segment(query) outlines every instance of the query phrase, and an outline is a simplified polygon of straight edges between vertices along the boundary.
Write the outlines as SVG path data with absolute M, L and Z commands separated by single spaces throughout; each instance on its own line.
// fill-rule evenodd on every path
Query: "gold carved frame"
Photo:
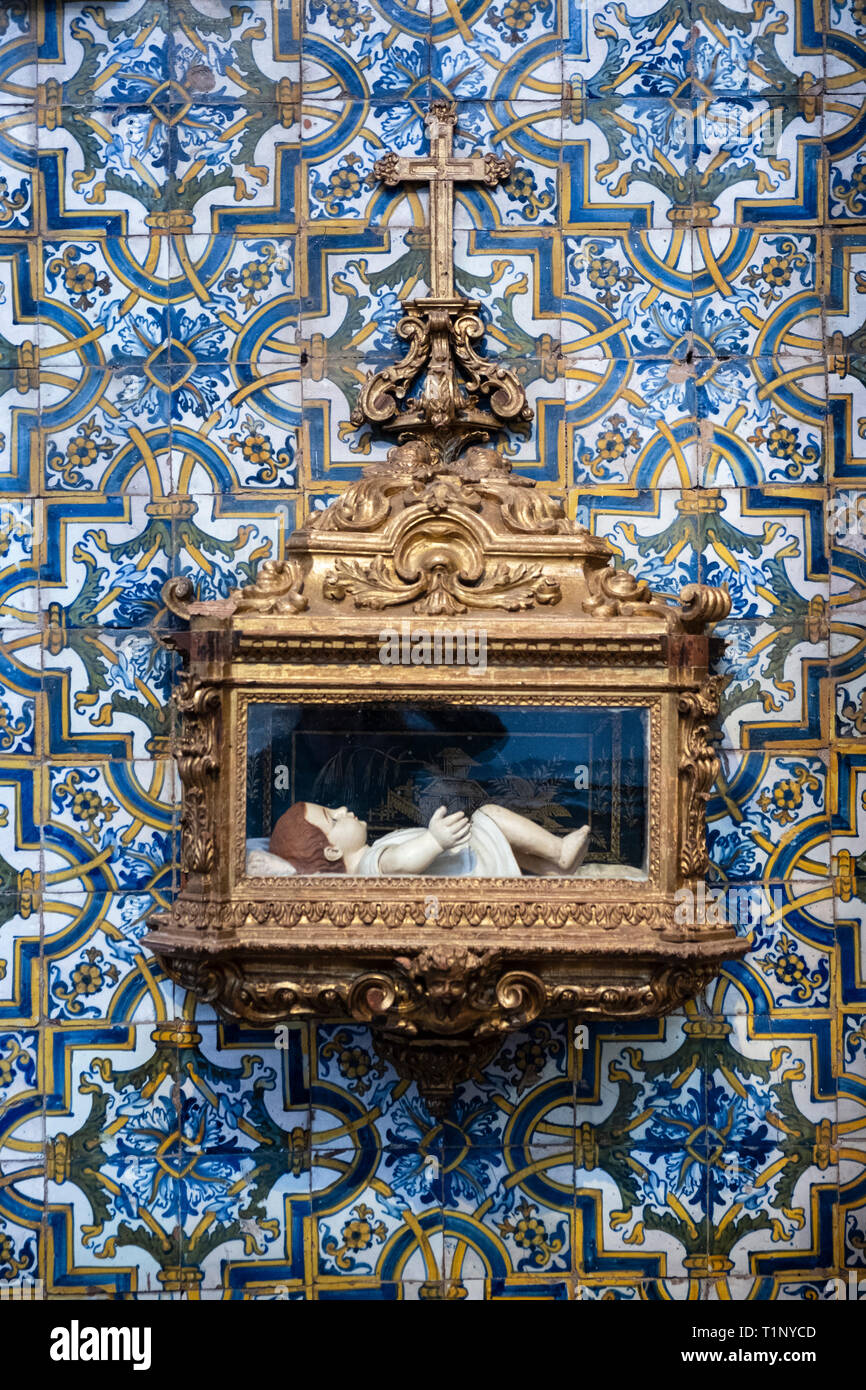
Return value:
M 233 766 L 229 773 L 231 786 L 244 786 L 244 799 L 236 801 L 232 818 L 231 851 L 231 887 L 249 893 L 253 899 L 268 898 L 285 887 L 285 878 L 246 875 L 246 749 L 249 705 L 262 703 L 355 704 L 412 703 L 462 705 L 494 704 L 501 707 L 632 707 L 648 710 L 648 782 L 647 813 L 649 822 L 661 823 L 662 791 L 662 695 L 539 694 L 531 695 L 499 687 L 481 690 L 456 681 L 447 691 L 402 686 L 399 692 L 367 690 L 339 694 L 328 687 L 296 688 L 282 687 L 278 692 L 238 689 L 230 694 L 227 727 L 237 731 L 230 744 Z M 648 867 L 646 880 L 604 878 L 605 888 L 616 888 L 630 900 L 652 898 L 652 891 L 659 892 L 663 878 L 663 852 L 657 840 L 648 834 Z M 516 881 L 486 878 L 464 881 L 452 900 L 466 904 L 466 883 L 472 883 L 479 900 L 489 900 L 489 889 L 511 888 Z M 410 881 L 426 897 L 448 898 L 447 883 L 459 881 L 417 876 Z M 583 883 L 594 897 L 593 880 L 552 879 L 544 881 L 555 897 L 557 884 L 565 885 L 564 901 L 573 899 L 575 886 Z M 359 894 L 367 880 L 341 876 L 337 885 L 344 894 Z M 389 878 L 375 881 L 405 896 L 406 879 Z M 315 876 L 294 875 L 292 883 L 302 882 L 312 888 L 323 881 Z M 334 879 L 326 880 L 333 891 Z
M 411 586 L 410 600 L 388 604 L 393 617 L 334 594 L 334 579 L 359 551 L 359 534 L 326 511 L 290 539 L 288 559 L 262 567 L 257 582 L 224 601 L 195 603 L 184 580 L 168 585 L 165 598 L 181 623 L 171 639 L 187 659 L 176 700 L 181 722 L 178 759 L 183 795 L 180 891 L 170 910 L 153 916 L 148 941 L 171 975 L 233 1019 L 263 1027 L 290 1019 L 351 1020 L 372 1024 L 378 1048 L 421 1085 L 431 1105 L 443 1107 L 457 1079 L 492 1054 L 504 1032 L 547 1014 L 594 1020 L 655 1015 L 675 1007 L 704 987 L 724 959 L 747 949 L 729 925 L 682 919 L 680 889 L 696 886 L 707 870 L 705 806 L 718 766 L 709 727 L 718 707 L 719 678 L 708 674 L 711 641 L 702 628 L 729 604 L 725 593 L 692 585 L 676 607 L 656 598 L 641 581 L 611 565 L 609 548 L 564 518 L 556 503 L 543 498 L 559 529 L 534 545 L 541 553 L 532 570 L 558 598 L 552 605 L 522 593 L 520 609 L 497 609 L 502 593 L 489 595 L 487 610 L 416 618 L 419 573 L 429 573 L 437 593 L 450 574 L 473 573 L 482 587 L 499 530 L 517 517 L 507 465 L 496 454 L 479 461 L 477 483 L 463 481 L 449 505 L 438 463 L 421 487 L 392 488 L 406 462 L 404 448 L 354 486 L 369 498 L 371 481 L 385 490 L 387 517 L 367 532 L 363 570 L 398 594 L 402 582 Z M 607 706 L 647 708 L 647 878 L 464 879 L 319 876 L 251 877 L 245 871 L 248 712 L 251 703 L 352 703 L 359 701 L 514 706 Z M 382 625 L 408 615 L 428 632 L 483 621 L 487 632 L 487 668 L 385 667 L 377 661 Z M 407 581 L 395 559 L 407 530 L 412 534 L 418 568 Z M 363 513 L 351 490 L 339 502 L 355 520 Z M 480 547 L 480 568 L 467 568 L 470 543 Z

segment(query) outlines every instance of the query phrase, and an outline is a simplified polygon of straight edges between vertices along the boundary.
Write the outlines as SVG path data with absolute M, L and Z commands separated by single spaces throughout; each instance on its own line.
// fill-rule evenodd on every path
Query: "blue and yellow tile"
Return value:
M 862 342 L 866 16 L 858 3 L 702 6 L 533 0 L 440 0 L 418 7 L 375 0 L 308 0 L 304 3 L 131 0 L 104 8 L 47 0 L 39 27 L 24 5 L 0 12 L 0 605 L 0 1015 L 19 1052 L 0 1042 L 0 1160 L 0 1281 L 42 1276 L 47 1292 L 133 1298 L 670 1300 L 826 1298 L 836 1272 L 864 1267 L 864 930 L 861 720 L 866 573 L 856 492 L 866 479 Z M 168 576 L 189 574 L 202 598 L 224 596 L 389 445 L 344 426 L 365 373 L 391 359 L 400 297 L 427 289 L 426 194 L 366 183 L 376 157 L 426 151 L 423 111 L 437 97 L 459 103 L 458 154 L 484 148 L 515 157 L 512 177 L 496 190 L 457 190 L 456 284 L 481 302 L 488 349 L 519 369 L 536 409 L 536 426 L 512 458 L 665 594 L 697 580 L 728 583 L 734 600 L 723 670 L 723 771 L 709 808 L 713 885 L 762 895 L 749 954 L 671 1020 L 593 1029 L 582 1043 L 558 1020 L 515 1034 L 441 1122 L 376 1054 L 364 1029 L 292 1025 L 285 1039 L 225 1027 L 163 979 L 139 946 L 144 916 L 175 884 L 176 814 L 165 703 L 175 668 L 151 633 L 168 621 L 159 591 Z

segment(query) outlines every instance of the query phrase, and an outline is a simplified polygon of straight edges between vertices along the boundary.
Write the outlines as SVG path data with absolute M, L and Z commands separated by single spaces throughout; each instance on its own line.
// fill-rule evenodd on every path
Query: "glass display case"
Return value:
M 247 709 L 246 829 L 247 871 L 254 876 L 293 869 L 278 838 L 276 855 L 269 854 L 274 828 L 297 803 L 355 816 L 364 826 L 371 846 L 386 836 L 426 827 L 438 810 L 471 820 L 487 806 L 495 829 L 499 807 L 530 822 L 525 834 L 515 825 L 516 857 L 506 821 L 504 861 L 516 860 L 521 872 L 531 876 L 627 877 L 646 878 L 649 709 L 645 702 L 626 705 L 540 705 L 454 704 L 446 698 L 434 703 L 353 699 L 322 705 L 252 700 Z M 583 826 L 589 831 L 578 865 L 552 858 L 549 869 L 521 863 L 523 842 L 532 840 L 531 826 L 561 842 Z M 468 848 L 444 850 L 426 870 L 444 876 L 497 877 L 496 858 Z M 346 871 L 341 860 L 330 871 Z

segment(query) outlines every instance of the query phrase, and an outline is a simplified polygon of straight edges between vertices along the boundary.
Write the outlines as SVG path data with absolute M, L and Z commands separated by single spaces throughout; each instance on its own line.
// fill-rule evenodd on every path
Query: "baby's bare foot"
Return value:
M 588 844 L 589 834 L 589 827 L 585 826 L 563 837 L 558 865 L 562 873 L 569 873 L 581 864 L 585 856 Z

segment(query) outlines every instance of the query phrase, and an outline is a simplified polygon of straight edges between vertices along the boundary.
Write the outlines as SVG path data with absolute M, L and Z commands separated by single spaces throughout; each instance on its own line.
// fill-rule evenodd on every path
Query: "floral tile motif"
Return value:
M 585 360 L 567 348 L 566 386 L 567 422 L 575 426 L 575 481 L 579 484 L 610 483 L 652 488 L 697 486 L 714 491 L 718 486 L 796 481 L 820 484 L 825 476 L 824 429 L 826 411 L 821 396 L 824 367 L 792 358 L 784 368 L 781 359 L 730 358 L 694 360 L 687 336 L 680 342 L 679 355 L 632 359 L 629 363 Z M 796 390 L 789 384 L 796 374 Z
M 174 1008 L 174 987 L 140 945 L 146 929 L 146 918 L 164 898 L 164 892 L 133 892 L 99 895 L 85 893 L 54 895 L 43 907 L 44 932 L 43 963 L 46 993 L 45 1009 L 50 1018 L 63 1021 L 117 1017 L 118 1012 L 138 1023 L 159 1019 Z
M 685 489 L 639 489 L 628 488 L 602 493 L 598 491 L 581 491 L 577 494 L 575 514 L 577 520 L 611 543 L 620 562 L 632 569 L 638 569 L 656 591 L 673 595 L 686 585 L 698 581 L 699 555 L 703 523 L 704 499 Z
M 757 485 L 785 482 L 822 485 L 826 474 L 826 438 L 827 408 L 824 395 L 824 363 L 803 357 L 745 359 L 705 359 L 698 368 L 700 485 L 706 487 L 748 483 Z
M 102 750 L 115 757 L 141 759 L 167 757 L 175 723 L 168 697 L 179 663 L 148 629 L 109 629 L 68 626 L 61 611 L 49 609 L 49 640 L 44 656 L 44 685 L 49 701 L 65 702 L 69 707 L 68 725 L 54 744 L 56 754 L 88 755 L 95 729 L 101 731 Z M 70 687 L 82 697 L 69 699 Z
M 391 147 L 402 156 L 419 155 L 424 151 L 425 132 L 422 108 L 416 101 L 347 101 L 301 111 L 301 137 L 311 221 L 314 225 L 334 219 L 378 222 L 383 221 L 396 228 L 427 224 L 427 188 L 423 183 L 408 194 L 403 186 L 385 188 L 372 178 L 373 164 Z
M 763 880 L 768 882 L 804 876 L 804 866 L 817 866 L 825 876 L 829 865 L 829 822 L 826 811 L 827 768 L 825 762 L 815 754 L 780 756 L 755 753 L 740 754 L 721 750 L 721 768 L 714 795 L 708 805 L 708 844 L 715 873 L 721 882 Z
M 679 89 L 687 75 L 689 36 L 689 14 L 687 5 L 643 4 L 633 7 L 630 14 L 617 10 L 604 0 L 590 0 L 585 4 L 569 4 L 569 31 L 565 46 L 565 73 L 574 83 L 602 98 L 615 91 L 632 95 L 667 96 Z
M 25 917 L 38 910 L 38 876 L 41 868 L 40 829 L 34 818 L 34 793 L 32 772 L 19 766 L 16 760 L 0 760 L 0 856 L 3 862 L 0 868 L 3 877 L 5 910 L 11 916 L 17 904 Z
M 386 1166 L 398 1170 L 413 1189 L 432 1191 L 438 1182 L 447 1185 L 445 1152 L 465 1156 L 469 1165 L 466 1176 L 456 1164 L 455 1188 L 473 1187 L 472 1165 L 477 1161 L 483 1168 L 498 1149 L 524 1143 L 533 1148 L 569 1149 L 573 1122 L 572 1044 L 565 1025 L 541 1023 L 509 1037 L 489 1067 L 459 1088 L 451 1116 L 441 1121 L 433 1117 L 414 1085 L 400 1080 L 390 1063 L 382 1059 L 367 1028 L 328 1024 L 318 1030 L 317 1074 L 320 1086 L 313 1093 L 313 1146 L 317 1149 L 343 1149 L 362 1116 L 368 1117 L 372 1135 L 387 1153 Z
M 455 154 L 470 154 L 477 148 L 511 156 L 514 162 L 509 177 L 490 191 L 471 186 L 455 205 L 455 227 L 555 226 L 558 219 L 558 168 L 561 158 L 563 126 L 558 103 L 509 99 L 504 111 L 498 103 L 464 102 L 458 108 L 458 137 L 455 143 Z M 536 80 L 543 86 L 543 75 Z
M 151 497 L 153 490 L 171 491 L 170 386 L 166 375 L 144 359 L 111 369 L 90 367 L 65 366 L 41 377 L 40 386 L 43 437 L 18 427 L 21 444 L 27 452 L 20 458 L 19 473 L 27 463 L 38 470 L 38 488 L 43 495 L 97 492 Z M 158 322 L 151 324 L 154 341 L 149 351 L 157 352 L 160 343 Z
M 84 76 L 78 62 L 79 47 L 86 52 L 101 43 L 102 49 L 91 55 L 85 81 L 71 87 L 81 104 L 102 105 L 152 102 L 154 112 L 169 104 L 182 104 L 186 96 L 196 96 L 210 104 L 258 99 L 262 93 L 249 85 L 248 74 L 255 69 L 255 57 L 266 60 L 274 45 L 265 22 L 271 18 L 270 6 L 261 0 L 249 0 L 244 16 L 230 14 L 231 7 L 212 0 L 150 0 L 145 7 L 123 0 L 108 12 L 82 17 L 68 7 L 62 17 L 62 43 L 71 49 L 67 73 L 72 77 Z M 52 71 L 57 79 L 66 74 L 49 62 L 55 54 L 41 53 L 41 81 Z M 137 43 L 142 17 L 146 20 L 148 44 Z
M 825 1299 L 865 1259 L 866 933 L 863 724 L 866 615 L 866 368 L 865 11 L 850 3 L 663 0 L 437 0 L 413 7 L 388 1 L 122 0 L 107 7 L 46 0 L 38 27 L 31 6 L 0 5 L 0 1019 L 0 1284 L 39 1275 L 52 1296 L 300 1301 Z M 734 608 L 723 628 L 722 771 L 709 806 L 711 879 L 752 949 L 673 1018 L 579 1033 L 555 1018 L 514 1034 L 439 1119 L 379 1056 L 365 1028 L 230 1029 L 164 978 L 141 945 L 145 916 L 174 890 L 177 848 L 170 695 L 177 664 L 162 645 L 164 581 L 186 574 L 202 598 L 223 597 L 283 551 L 286 535 L 386 453 L 391 442 L 347 421 L 367 373 L 393 360 L 402 299 L 428 292 L 427 186 L 388 189 L 369 177 L 383 152 L 426 154 L 425 109 L 436 98 L 458 103 L 457 155 L 485 149 L 514 159 L 499 187 L 457 186 L 455 283 L 480 304 L 488 352 L 519 373 L 536 413 L 531 434 L 508 444 L 512 461 L 666 595 L 694 582 L 728 583 Z
M 827 78 L 832 79 L 834 88 L 849 91 L 862 91 L 866 85 L 863 77 L 864 43 L 866 36 L 866 16 L 857 0 L 849 4 L 846 0 L 833 0 L 830 9 L 830 28 L 827 35 L 827 49 L 826 64 Z
M 104 519 L 114 522 L 110 533 L 87 524 L 85 506 L 70 514 L 68 526 L 57 503 L 45 506 L 45 538 L 54 537 L 61 543 L 59 551 L 52 547 L 53 561 L 44 564 L 39 589 L 43 610 L 68 627 L 91 627 L 97 622 L 109 629 L 141 629 L 165 614 L 160 591 L 168 578 L 193 571 L 202 598 L 225 596 L 234 585 L 222 564 L 232 558 L 240 574 L 275 553 L 277 536 L 281 534 L 284 515 L 274 515 L 270 504 L 248 510 L 242 501 L 205 494 L 173 494 L 147 503 L 139 496 L 106 499 L 102 506 Z
M 726 1185 L 733 1191 L 735 1220 L 711 1225 L 710 1256 L 725 1256 L 733 1266 L 732 1274 L 760 1273 L 778 1259 L 780 1248 L 803 1259 L 810 1258 L 818 1268 L 833 1267 L 830 1215 L 835 1204 L 837 1176 L 832 1137 L 832 1107 L 805 1099 L 803 1049 L 795 1046 L 782 1059 L 774 1046 L 773 1022 L 758 1015 L 734 1026 L 730 1039 L 738 1052 L 748 1043 L 749 1059 L 739 1069 L 750 1078 L 746 1091 L 755 1108 L 748 1130 L 734 1140 Z M 733 1104 L 731 1084 L 723 1069 L 725 1047 L 720 1043 L 711 1047 L 712 1085 L 718 1088 L 721 1111 Z M 777 1161 L 793 1147 L 783 1116 L 795 1110 L 805 1119 L 806 1142 L 795 1161 L 782 1165 Z M 718 1215 L 723 1218 L 725 1207 L 720 1201 Z
M 53 886 L 60 894 L 79 891 L 82 884 L 98 892 L 145 892 L 156 886 L 163 892 L 169 887 L 177 850 L 178 796 L 172 764 L 163 760 L 140 762 L 111 761 L 100 765 L 58 766 L 48 768 L 48 796 L 49 816 L 43 828 L 45 886 Z M 78 866 L 78 873 L 70 877 L 70 865 Z
M 841 1028 L 840 1049 L 841 1057 L 837 1111 L 839 1125 L 844 1127 L 844 1133 L 852 1143 L 860 1145 L 866 1140 L 866 1091 L 862 1079 L 863 1052 L 866 1047 L 866 1018 L 863 1011 L 855 1008 L 842 1014 L 840 1021 Z
M 342 1181 L 319 1189 L 319 1173 L 314 1173 L 314 1205 L 321 1210 L 316 1223 L 318 1240 L 316 1253 L 315 1277 L 332 1285 L 344 1278 L 371 1277 L 411 1281 L 436 1279 L 442 1263 L 443 1223 L 441 1211 L 434 1205 L 426 1206 L 404 1193 L 397 1193 L 386 1180 L 359 1191 L 361 1199 L 332 1210 L 337 1200 L 336 1188 Z M 330 1176 L 340 1172 L 341 1159 L 338 1153 L 330 1157 Z
M 818 158 L 826 128 L 814 96 L 778 96 L 774 91 L 757 97 L 717 96 L 714 91 L 711 99 L 697 102 L 695 110 L 695 161 L 694 190 L 700 198 L 712 198 L 719 211 L 719 224 L 732 226 L 761 219 L 761 197 L 795 203 Z
M 567 437 L 571 446 L 571 481 L 583 489 L 605 484 L 651 489 L 684 489 L 696 484 L 699 466 L 699 441 L 695 419 L 689 417 L 689 402 L 694 400 L 692 381 L 670 380 L 667 364 L 652 359 L 627 366 L 611 363 L 569 367 L 565 385 Z M 670 417 L 663 422 L 662 402 L 669 403 Z
M 54 1181 L 61 1185 L 89 1151 L 92 1160 L 85 1181 L 97 1218 L 87 1240 L 97 1258 L 110 1258 L 116 1244 L 143 1244 L 149 1259 L 139 1273 L 159 1269 L 154 1286 L 182 1290 L 217 1281 L 219 1261 L 211 1272 L 209 1255 L 224 1245 L 223 1266 L 238 1254 L 283 1253 L 281 1199 L 300 1187 L 291 1175 L 281 1129 L 269 1114 L 263 1097 L 278 1084 L 278 1070 L 261 1056 L 250 1056 L 246 1065 L 215 1065 L 207 1059 L 207 1044 L 193 1056 L 203 1039 L 196 1029 L 177 1020 L 171 1025 L 139 1027 L 125 1042 L 134 1049 L 130 1066 L 107 1072 L 81 1052 L 82 1093 L 91 1102 L 67 1120 L 57 1097 L 49 1126 Z M 110 1114 L 112 1139 L 96 1145 L 89 1141 Z M 95 1194 L 108 1190 L 108 1201 Z
M 301 73 L 304 86 L 321 91 L 329 103 L 341 97 L 376 97 L 388 100 L 409 97 L 422 102 L 427 98 L 431 62 L 429 6 L 420 6 L 413 12 L 407 8 L 405 17 L 411 28 L 397 34 L 390 18 L 376 6 L 353 0 L 306 0 L 303 16 L 303 55 Z
M 864 1245 L 866 1245 L 866 1206 L 862 1205 L 848 1212 L 844 1230 L 845 1269 L 852 1271 L 861 1271 L 864 1264 Z M 854 1288 L 858 1288 L 858 1282 L 854 1282 Z M 862 1188 L 862 1179 L 858 1186 Z
M 570 1209 L 572 1199 L 568 1193 L 569 1153 L 560 1164 L 560 1176 L 565 1178 L 563 1200 L 558 1193 L 554 1210 L 518 1191 L 517 1187 L 492 1188 L 474 1216 L 451 1211 L 445 1215 L 444 1266 L 446 1286 L 458 1282 L 471 1288 L 473 1278 L 503 1278 L 504 1270 L 511 1268 L 512 1278 L 521 1280 L 527 1288 L 549 1289 L 557 1275 L 567 1274 L 573 1263 L 570 1234 L 573 1225 Z M 539 1184 L 549 1186 L 551 1164 L 541 1171 Z
M 841 227 L 854 220 L 861 219 L 866 205 L 866 163 L 856 141 L 850 143 L 846 138 L 855 119 L 859 118 L 859 110 L 849 108 L 852 119 L 834 141 L 830 149 L 838 150 L 838 156 L 831 163 L 828 213 L 832 226 Z
M 777 501 L 769 489 L 755 488 L 735 491 L 715 490 L 707 493 L 707 513 L 700 570 L 702 583 L 728 582 L 732 597 L 732 616 L 750 618 L 773 615 L 794 590 L 809 602 L 808 615 L 820 615 L 829 593 L 825 539 L 820 530 L 824 499 L 819 489 L 787 492 L 784 507 L 791 510 L 780 524 L 767 526 L 766 513 L 770 496 Z
M 694 142 L 692 134 L 692 103 L 676 97 L 638 95 L 601 99 L 590 97 L 572 102 L 572 110 L 563 123 L 563 144 L 583 157 L 571 167 L 572 196 L 578 195 L 576 184 L 579 173 L 589 178 L 589 193 L 593 204 L 617 205 L 616 200 L 623 200 L 622 221 L 628 221 L 626 196 L 631 204 L 638 203 L 646 207 L 647 226 L 662 228 L 671 226 L 670 212 L 691 200 L 694 183 Z M 572 209 L 568 220 L 580 221 Z
M 17 498 L 6 502 L 0 515 L 0 622 L 5 629 L 19 622 L 31 626 L 37 605 L 36 563 L 43 517 L 39 501 Z
M 34 1284 L 38 1277 L 38 1225 L 19 1223 L 5 1216 L 0 1219 L 0 1276 L 11 1286 L 19 1285 L 24 1288 Z M 7 1180 L 11 1175 L 11 1170 L 3 1169 L 3 1175 Z
M 39 342 L 42 355 L 50 358 L 52 366 L 79 362 L 83 366 L 103 361 L 115 367 L 132 362 L 147 362 L 150 371 L 158 376 L 171 351 L 166 344 L 178 330 L 169 313 L 169 247 L 164 240 L 144 236 L 91 242 L 47 240 L 42 243 L 43 273 L 46 295 L 39 304 Z M 153 353 L 164 347 L 163 360 Z
M 836 941 L 834 930 L 834 881 L 816 876 L 771 885 L 737 884 L 713 888 L 697 909 L 708 920 L 729 920 L 741 935 L 749 937 L 751 949 L 747 961 L 728 964 L 706 992 L 707 1007 L 714 1015 L 726 1017 L 772 1011 L 781 1018 L 787 1015 L 824 1017 L 831 1007 L 831 979 Z
M 814 31 L 807 9 L 796 20 L 802 27 L 797 34 L 793 15 L 781 4 L 770 5 L 759 13 L 745 0 L 726 0 L 723 6 L 705 7 L 693 16 L 693 52 L 697 81 L 702 89 L 731 95 L 766 94 L 792 96 L 821 86 L 823 54 L 823 35 Z
M 297 343 L 298 306 L 294 240 L 290 236 L 268 235 L 175 236 L 171 238 L 169 291 L 172 307 L 177 309 L 180 332 L 170 357 L 181 360 L 187 355 L 198 363 L 218 354 L 243 364 L 269 360 L 290 362 Z
M 23 99 L 31 103 L 35 100 L 37 65 L 37 49 L 34 17 L 26 6 L 14 10 L 10 7 L 4 15 L 1 56 L 2 66 L 2 77 L 0 81 L 0 105 L 20 105 Z
M 693 266 L 695 301 L 695 351 L 700 357 L 717 358 L 724 355 L 762 357 L 823 357 L 821 303 L 817 292 L 818 252 L 816 235 L 770 235 L 719 227 L 693 232 Z
M 32 105 L 4 105 L 0 105 L 0 229 L 3 233 L 32 232 L 35 228 L 35 214 L 33 192 L 34 173 L 37 165 L 37 129 Z
M 17 883 L 15 892 L 11 887 L 0 896 L 0 1007 L 3 1026 L 11 1027 L 37 1023 L 42 1009 L 39 993 L 40 981 L 40 946 L 41 916 L 32 891 L 26 894 L 17 892 Z
M 38 633 L 36 627 L 23 625 L 18 628 L 13 626 L 0 634 L 0 749 L 7 754 L 32 755 L 36 750 L 36 705 L 42 684 L 40 671 L 41 661 Z M 33 660 L 36 664 L 35 668 L 30 664 Z
M 566 300 L 564 304 L 563 341 L 568 343 L 569 356 L 612 357 L 663 356 L 677 360 L 687 353 L 693 316 L 692 240 L 686 233 L 669 229 L 594 238 L 583 236 L 565 237 L 564 246 Z M 585 301 L 594 302 L 590 313 Z
M 623 12 L 605 0 L 591 0 L 587 5 L 573 7 L 570 41 L 566 48 L 566 72 L 599 96 L 614 91 L 658 96 L 723 94 L 733 97 L 769 92 L 775 95 L 793 94 L 815 83 L 816 67 L 820 74 L 823 55 L 822 35 L 815 35 L 805 23 L 802 52 L 796 40 L 790 17 L 784 5 L 770 5 L 758 13 L 744 0 L 698 8 L 688 4 L 641 3 Z
M 0 487 L 5 495 L 26 492 L 30 476 L 31 445 L 37 428 L 39 410 L 39 397 L 38 384 L 29 374 L 25 380 L 11 366 L 7 368 L 0 367 L 0 465 Z
M 856 739 L 864 734 L 866 711 L 866 633 L 860 625 L 834 624 L 831 628 L 831 636 L 835 737 L 842 739 Z

